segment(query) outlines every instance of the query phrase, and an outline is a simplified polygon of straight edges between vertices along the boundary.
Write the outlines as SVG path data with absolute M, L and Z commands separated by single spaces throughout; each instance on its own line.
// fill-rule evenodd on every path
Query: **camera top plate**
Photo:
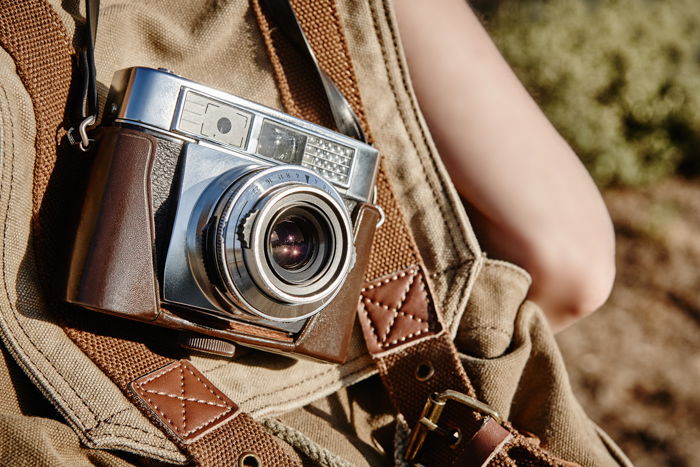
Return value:
M 359 202 L 371 202 L 380 153 L 372 146 L 323 127 L 276 110 L 186 79 L 166 70 L 140 67 L 116 71 L 108 98 L 104 123 L 124 123 L 143 127 L 185 141 L 213 147 L 222 151 L 251 155 L 274 164 L 300 165 L 314 171 L 332 183 L 342 196 Z

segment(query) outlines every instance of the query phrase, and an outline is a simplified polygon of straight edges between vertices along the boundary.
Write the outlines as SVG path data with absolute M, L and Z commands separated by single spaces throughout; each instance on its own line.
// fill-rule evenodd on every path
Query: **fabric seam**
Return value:
M 370 14 L 375 35 L 382 51 L 383 60 L 385 65 L 385 72 L 394 97 L 394 102 L 400 113 L 402 124 L 417 154 L 422 170 L 426 177 L 435 202 L 438 204 L 443 224 L 452 244 L 453 251 L 462 251 L 457 246 L 452 230 L 447 223 L 447 216 L 444 206 L 439 202 L 438 193 L 434 183 L 428 175 L 426 169 L 426 164 L 420 156 L 416 140 L 407 125 L 407 118 L 405 110 L 401 107 L 398 96 L 396 80 L 389 71 L 389 62 L 387 50 L 378 26 L 379 22 L 378 17 L 377 5 L 370 5 Z M 396 61 L 400 71 L 400 76 L 404 91 L 408 90 L 405 75 L 406 71 L 400 59 L 400 51 L 394 31 L 389 17 L 387 21 L 394 52 L 397 56 Z M 453 336 L 457 331 L 460 318 L 466 308 L 466 303 L 448 315 L 444 313 L 443 320 Z M 465 284 L 459 298 L 459 304 L 463 304 L 466 297 L 470 294 L 477 270 L 467 271 Z M 476 252 L 471 248 L 460 226 L 460 238 L 471 256 L 463 259 L 460 263 L 472 262 L 478 259 Z M 423 143 L 431 154 L 423 126 L 418 121 L 418 126 Z M 417 118 L 417 109 L 413 97 L 407 92 L 414 118 Z M 439 174 L 435 160 L 431 155 L 427 156 L 435 174 Z M 382 5 L 384 16 L 387 17 L 388 6 L 383 1 Z M 448 194 L 443 186 L 441 190 L 444 197 L 448 199 Z M 437 277 L 436 273 L 430 273 L 429 277 Z M 452 284 L 457 279 L 453 276 Z M 470 281 L 470 271 L 472 276 Z

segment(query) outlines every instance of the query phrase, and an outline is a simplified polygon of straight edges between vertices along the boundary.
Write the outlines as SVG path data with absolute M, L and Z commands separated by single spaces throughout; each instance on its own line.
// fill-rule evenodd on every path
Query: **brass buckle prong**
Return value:
M 411 432 L 404 457 L 407 462 L 414 464 L 429 432 L 434 432 L 457 441 L 459 437 L 455 435 L 454 430 L 445 429 L 439 426 L 439 420 L 446 405 L 447 401 L 453 401 L 468 407 L 476 412 L 491 418 L 501 425 L 502 419 L 499 413 L 488 405 L 462 393 L 454 390 L 447 390 L 441 393 L 434 393 L 429 397 L 417 422 Z
M 495 420 L 497 423 L 502 424 L 503 420 L 498 412 L 490 406 L 474 398 L 468 396 L 460 392 L 452 390 L 447 390 L 437 396 L 439 400 L 444 403 L 448 400 L 452 400 L 460 403 L 484 415 L 486 415 Z

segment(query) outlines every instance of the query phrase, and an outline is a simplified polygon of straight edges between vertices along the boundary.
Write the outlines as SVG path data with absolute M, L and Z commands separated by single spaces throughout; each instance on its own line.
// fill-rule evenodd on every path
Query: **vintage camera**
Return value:
M 66 300 L 87 308 L 185 331 L 183 345 L 208 352 L 232 354 L 230 342 L 277 352 L 289 353 L 335 362 L 344 361 L 375 227 L 381 216 L 372 203 L 379 154 L 373 147 L 325 128 L 235 96 L 192 82 L 168 71 L 137 67 L 115 73 L 101 127 L 97 132 L 94 159 L 70 266 Z

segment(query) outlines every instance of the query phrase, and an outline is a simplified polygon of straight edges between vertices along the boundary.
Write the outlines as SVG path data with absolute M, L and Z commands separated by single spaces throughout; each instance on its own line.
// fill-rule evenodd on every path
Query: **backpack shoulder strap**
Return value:
M 406 461 L 428 466 L 449 465 L 572 465 L 554 458 L 539 447 L 536 440 L 522 435 L 487 405 L 478 401 L 472 385 L 458 357 L 454 342 L 442 323 L 440 313 L 432 297 L 424 263 L 398 202 L 382 158 L 377 181 L 377 202 L 385 213 L 385 222 L 376 232 L 358 308 L 358 316 L 369 352 L 376 364 L 382 380 L 395 408 L 413 428 L 406 451 Z M 351 104 L 361 123 L 368 140 L 372 138 L 335 0 L 291 0 L 297 17 L 323 70 L 330 76 Z M 324 95 L 309 90 L 308 65 L 285 42 L 279 31 L 272 27 L 258 0 L 251 0 L 273 67 L 287 112 L 329 126 L 329 112 L 319 112 L 325 105 Z

